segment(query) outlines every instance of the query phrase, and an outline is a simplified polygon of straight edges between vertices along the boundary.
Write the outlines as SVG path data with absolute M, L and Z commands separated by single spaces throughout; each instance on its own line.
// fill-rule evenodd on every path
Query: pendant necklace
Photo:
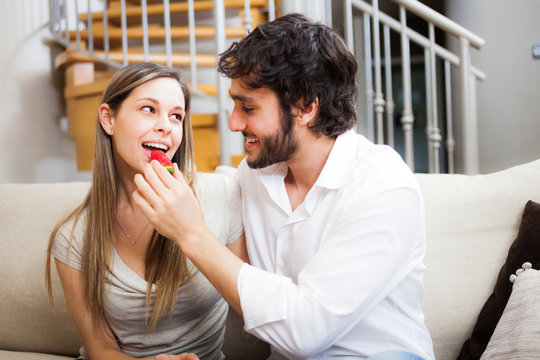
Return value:
M 146 230 L 150 223 L 147 223 L 147 224 L 135 239 L 132 239 L 123 226 L 120 221 L 117 215 L 115 214 L 116 221 L 117 221 L 121 229 L 126 237 L 131 243 L 131 244 L 135 244 L 139 239 L 144 232 Z

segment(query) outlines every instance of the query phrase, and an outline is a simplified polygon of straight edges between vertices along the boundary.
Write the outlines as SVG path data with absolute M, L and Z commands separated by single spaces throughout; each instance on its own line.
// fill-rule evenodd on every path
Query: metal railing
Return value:
M 456 147 L 451 80 L 453 67 L 459 72 L 459 91 L 461 104 L 459 118 L 462 129 L 460 138 L 464 156 L 461 163 L 464 173 L 475 173 L 478 169 L 477 119 L 474 107 L 476 102 L 475 84 L 477 80 L 483 80 L 486 76 L 483 72 L 471 65 L 470 52 L 471 47 L 479 49 L 484 43 L 483 39 L 416 0 L 391 0 L 399 6 L 399 20 L 379 11 L 379 0 L 373 0 L 369 3 L 363 0 L 345 0 L 345 38 L 350 49 L 355 52 L 355 33 L 363 32 L 363 51 L 366 113 L 368 136 L 378 143 L 386 143 L 394 147 L 394 115 L 395 99 L 392 88 L 391 30 L 399 34 L 401 55 L 398 61 L 401 65 L 401 86 L 403 106 L 400 121 L 403 133 L 404 149 L 404 160 L 414 171 L 415 165 L 413 130 L 414 124 L 411 78 L 411 41 L 422 48 L 424 60 L 427 123 L 426 132 L 428 144 L 428 172 L 440 173 L 442 156 L 441 149 L 443 142 L 441 127 L 444 127 L 446 152 L 447 171 L 451 173 L 455 171 L 455 151 Z M 436 27 L 459 40 L 459 50 L 456 54 L 438 44 L 435 40 L 435 31 Z M 423 35 L 407 26 L 407 12 L 413 13 L 428 24 L 428 36 Z M 355 31 L 353 16 L 353 10 L 358 10 L 362 13 L 363 30 Z M 438 104 L 439 97 L 444 94 L 444 103 L 442 107 Z M 440 114 L 443 108 L 445 121 L 441 125 Z M 443 72 L 437 71 L 437 66 L 442 62 Z M 437 78 L 442 78 L 444 83 L 442 87 L 437 82 Z M 383 88 L 383 62 L 386 94 Z M 384 58 L 381 54 L 381 47 L 384 51 Z M 380 33 L 382 27 L 383 37 Z

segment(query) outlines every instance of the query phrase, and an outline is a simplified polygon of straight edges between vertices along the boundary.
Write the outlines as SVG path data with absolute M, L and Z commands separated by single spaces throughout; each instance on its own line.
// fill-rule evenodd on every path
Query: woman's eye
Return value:
M 183 120 L 183 116 L 180 114 L 172 114 L 171 117 L 172 118 L 177 121 L 182 122 Z
M 154 108 L 151 106 L 144 106 L 140 109 L 143 111 L 149 112 L 153 113 L 154 112 Z

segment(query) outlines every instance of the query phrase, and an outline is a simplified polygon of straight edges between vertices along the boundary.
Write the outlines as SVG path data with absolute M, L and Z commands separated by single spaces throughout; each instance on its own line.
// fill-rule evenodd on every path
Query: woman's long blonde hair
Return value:
M 81 273 L 83 280 L 83 295 L 95 325 L 100 328 L 106 324 L 103 300 L 104 290 L 111 266 L 112 253 L 114 241 L 114 222 L 116 210 L 117 190 L 118 184 L 112 150 L 112 138 L 103 130 L 98 119 L 96 123 L 96 136 L 91 187 L 83 202 L 64 218 L 57 223 L 49 237 L 46 268 L 46 287 L 52 303 L 51 266 L 51 253 L 54 241 L 62 227 L 73 221 L 70 239 L 70 248 L 73 238 L 74 230 L 82 214 L 86 212 L 86 224 L 83 241 Z M 146 295 L 147 317 L 147 329 L 152 330 L 160 319 L 167 313 L 172 316 L 179 286 L 189 279 L 186 258 L 177 245 L 154 231 L 146 259 L 146 280 L 148 284 Z M 183 137 L 179 148 L 171 160 L 177 163 L 190 187 L 194 190 L 195 180 L 192 127 L 190 113 L 190 92 L 177 71 L 162 65 L 151 63 L 139 63 L 126 66 L 114 75 L 103 94 L 101 103 L 107 103 L 115 116 L 123 102 L 136 87 L 149 81 L 160 78 L 174 78 L 180 83 L 185 100 L 185 118 L 183 122 Z M 151 303 L 155 306 L 150 318 L 149 310 Z M 152 285 L 155 285 L 155 294 L 151 293 Z

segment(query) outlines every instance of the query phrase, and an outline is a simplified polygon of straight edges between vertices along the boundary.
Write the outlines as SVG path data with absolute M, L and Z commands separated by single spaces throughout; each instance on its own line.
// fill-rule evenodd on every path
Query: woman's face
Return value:
M 163 150 L 170 159 L 174 155 L 181 143 L 183 132 L 183 123 L 185 115 L 185 100 L 180 84 L 174 78 L 159 78 L 143 84 L 134 89 L 121 105 L 117 113 L 113 115 L 111 120 L 112 128 L 113 152 L 117 169 L 121 173 L 131 176 L 133 172 L 137 173 L 142 171 L 144 165 L 150 161 L 150 155 L 153 150 Z

